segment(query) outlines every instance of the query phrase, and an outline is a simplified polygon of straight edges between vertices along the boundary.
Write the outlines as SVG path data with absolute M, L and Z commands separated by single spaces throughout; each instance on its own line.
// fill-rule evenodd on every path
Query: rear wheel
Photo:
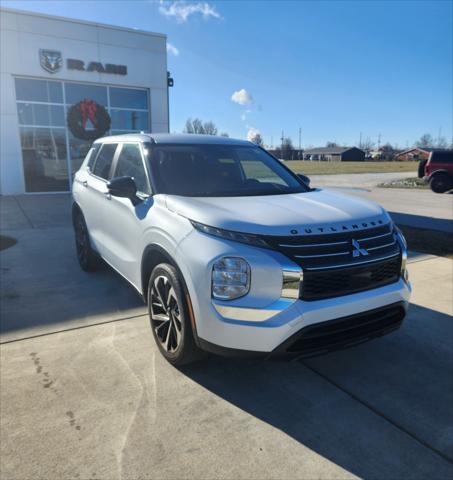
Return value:
M 453 188 L 453 183 L 452 179 L 448 174 L 444 173 L 438 173 L 433 176 L 430 181 L 430 187 L 433 192 L 438 193 L 443 193 L 448 191 Z
M 427 163 L 427 161 L 425 158 L 424 160 L 420 160 L 418 167 L 418 176 L 419 178 L 423 178 L 425 170 L 425 167 Z
M 95 251 L 91 247 L 91 245 L 88 231 L 84 217 L 81 211 L 75 211 L 73 218 L 73 224 L 75 235 L 76 251 L 79 264 L 82 270 L 89 272 L 96 270 L 99 264 L 99 259 Z
M 191 326 L 189 313 L 183 287 L 177 271 L 172 265 L 162 263 L 155 267 L 151 274 L 148 287 L 148 305 L 152 332 L 159 349 L 163 356 L 173 365 L 180 366 L 198 360 L 202 354 L 195 344 Z

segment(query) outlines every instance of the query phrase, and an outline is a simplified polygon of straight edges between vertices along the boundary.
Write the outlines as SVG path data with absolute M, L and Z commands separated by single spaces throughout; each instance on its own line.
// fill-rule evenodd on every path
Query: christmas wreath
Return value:
M 90 141 L 94 140 L 102 136 L 110 129 L 111 121 L 109 114 L 103 106 L 90 99 L 84 99 L 84 100 L 74 105 L 69 109 L 67 117 L 67 123 L 70 130 L 75 137 Z

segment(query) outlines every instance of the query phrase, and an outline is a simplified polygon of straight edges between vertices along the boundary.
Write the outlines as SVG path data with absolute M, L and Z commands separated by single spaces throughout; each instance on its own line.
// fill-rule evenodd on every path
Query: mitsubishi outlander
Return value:
M 78 260 L 83 271 L 93 271 L 101 257 L 134 287 L 148 305 L 151 329 L 159 350 L 170 363 L 181 365 L 196 360 L 202 350 L 223 355 L 308 356 L 354 345 L 397 329 L 401 324 L 407 310 L 411 289 L 406 269 L 407 250 L 404 237 L 383 208 L 366 200 L 332 191 L 309 187 L 309 178 L 297 175 L 262 148 L 249 142 L 214 136 L 155 134 L 132 134 L 100 138 L 94 142 L 74 180 L 72 213 Z

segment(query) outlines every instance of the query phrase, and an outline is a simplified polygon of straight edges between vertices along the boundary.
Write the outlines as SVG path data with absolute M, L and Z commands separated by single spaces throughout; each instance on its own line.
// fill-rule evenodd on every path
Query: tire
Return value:
M 445 193 L 453 188 L 453 183 L 452 179 L 448 174 L 444 173 L 437 173 L 431 178 L 430 183 L 430 187 L 433 192 L 438 193 Z
M 151 327 L 154 338 L 160 351 L 167 361 L 175 366 L 182 366 L 198 360 L 202 357 L 202 353 L 196 346 L 192 330 L 185 292 L 177 270 L 170 264 L 163 263 L 156 266 L 151 274 L 148 286 L 148 307 Z
M 78 261 L 81 269 L 87 272 L 95 271 L 99 265 L 99 258 L 94 250 L 92 249 L 87 226 L 82 212 L 79 210 L 73 214 L 73 224 L 75 235 L 76 252 Z
M 418 178 L 422 178 L 424 177 L 425 167 L 427 163 L 427 162 L 426 158 L 425 160 L 420 160 L 418 167 Z

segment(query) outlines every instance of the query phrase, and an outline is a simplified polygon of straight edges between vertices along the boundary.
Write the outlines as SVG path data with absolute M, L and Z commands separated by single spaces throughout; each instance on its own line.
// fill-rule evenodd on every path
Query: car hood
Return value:
M 312 191 L 303 193 L 280 195 L 237 197 L 188 197 L 167 195 L 165 200 L 168 209 L 192 220 L 211 226 L 239 232 L 269 235 L 314 234 L 348 230 L 359 227 L 366 228 L 389 222 L 390 218 L 386 211 L 380 206 L 370 201 L 329 190 L 316 189 Z

